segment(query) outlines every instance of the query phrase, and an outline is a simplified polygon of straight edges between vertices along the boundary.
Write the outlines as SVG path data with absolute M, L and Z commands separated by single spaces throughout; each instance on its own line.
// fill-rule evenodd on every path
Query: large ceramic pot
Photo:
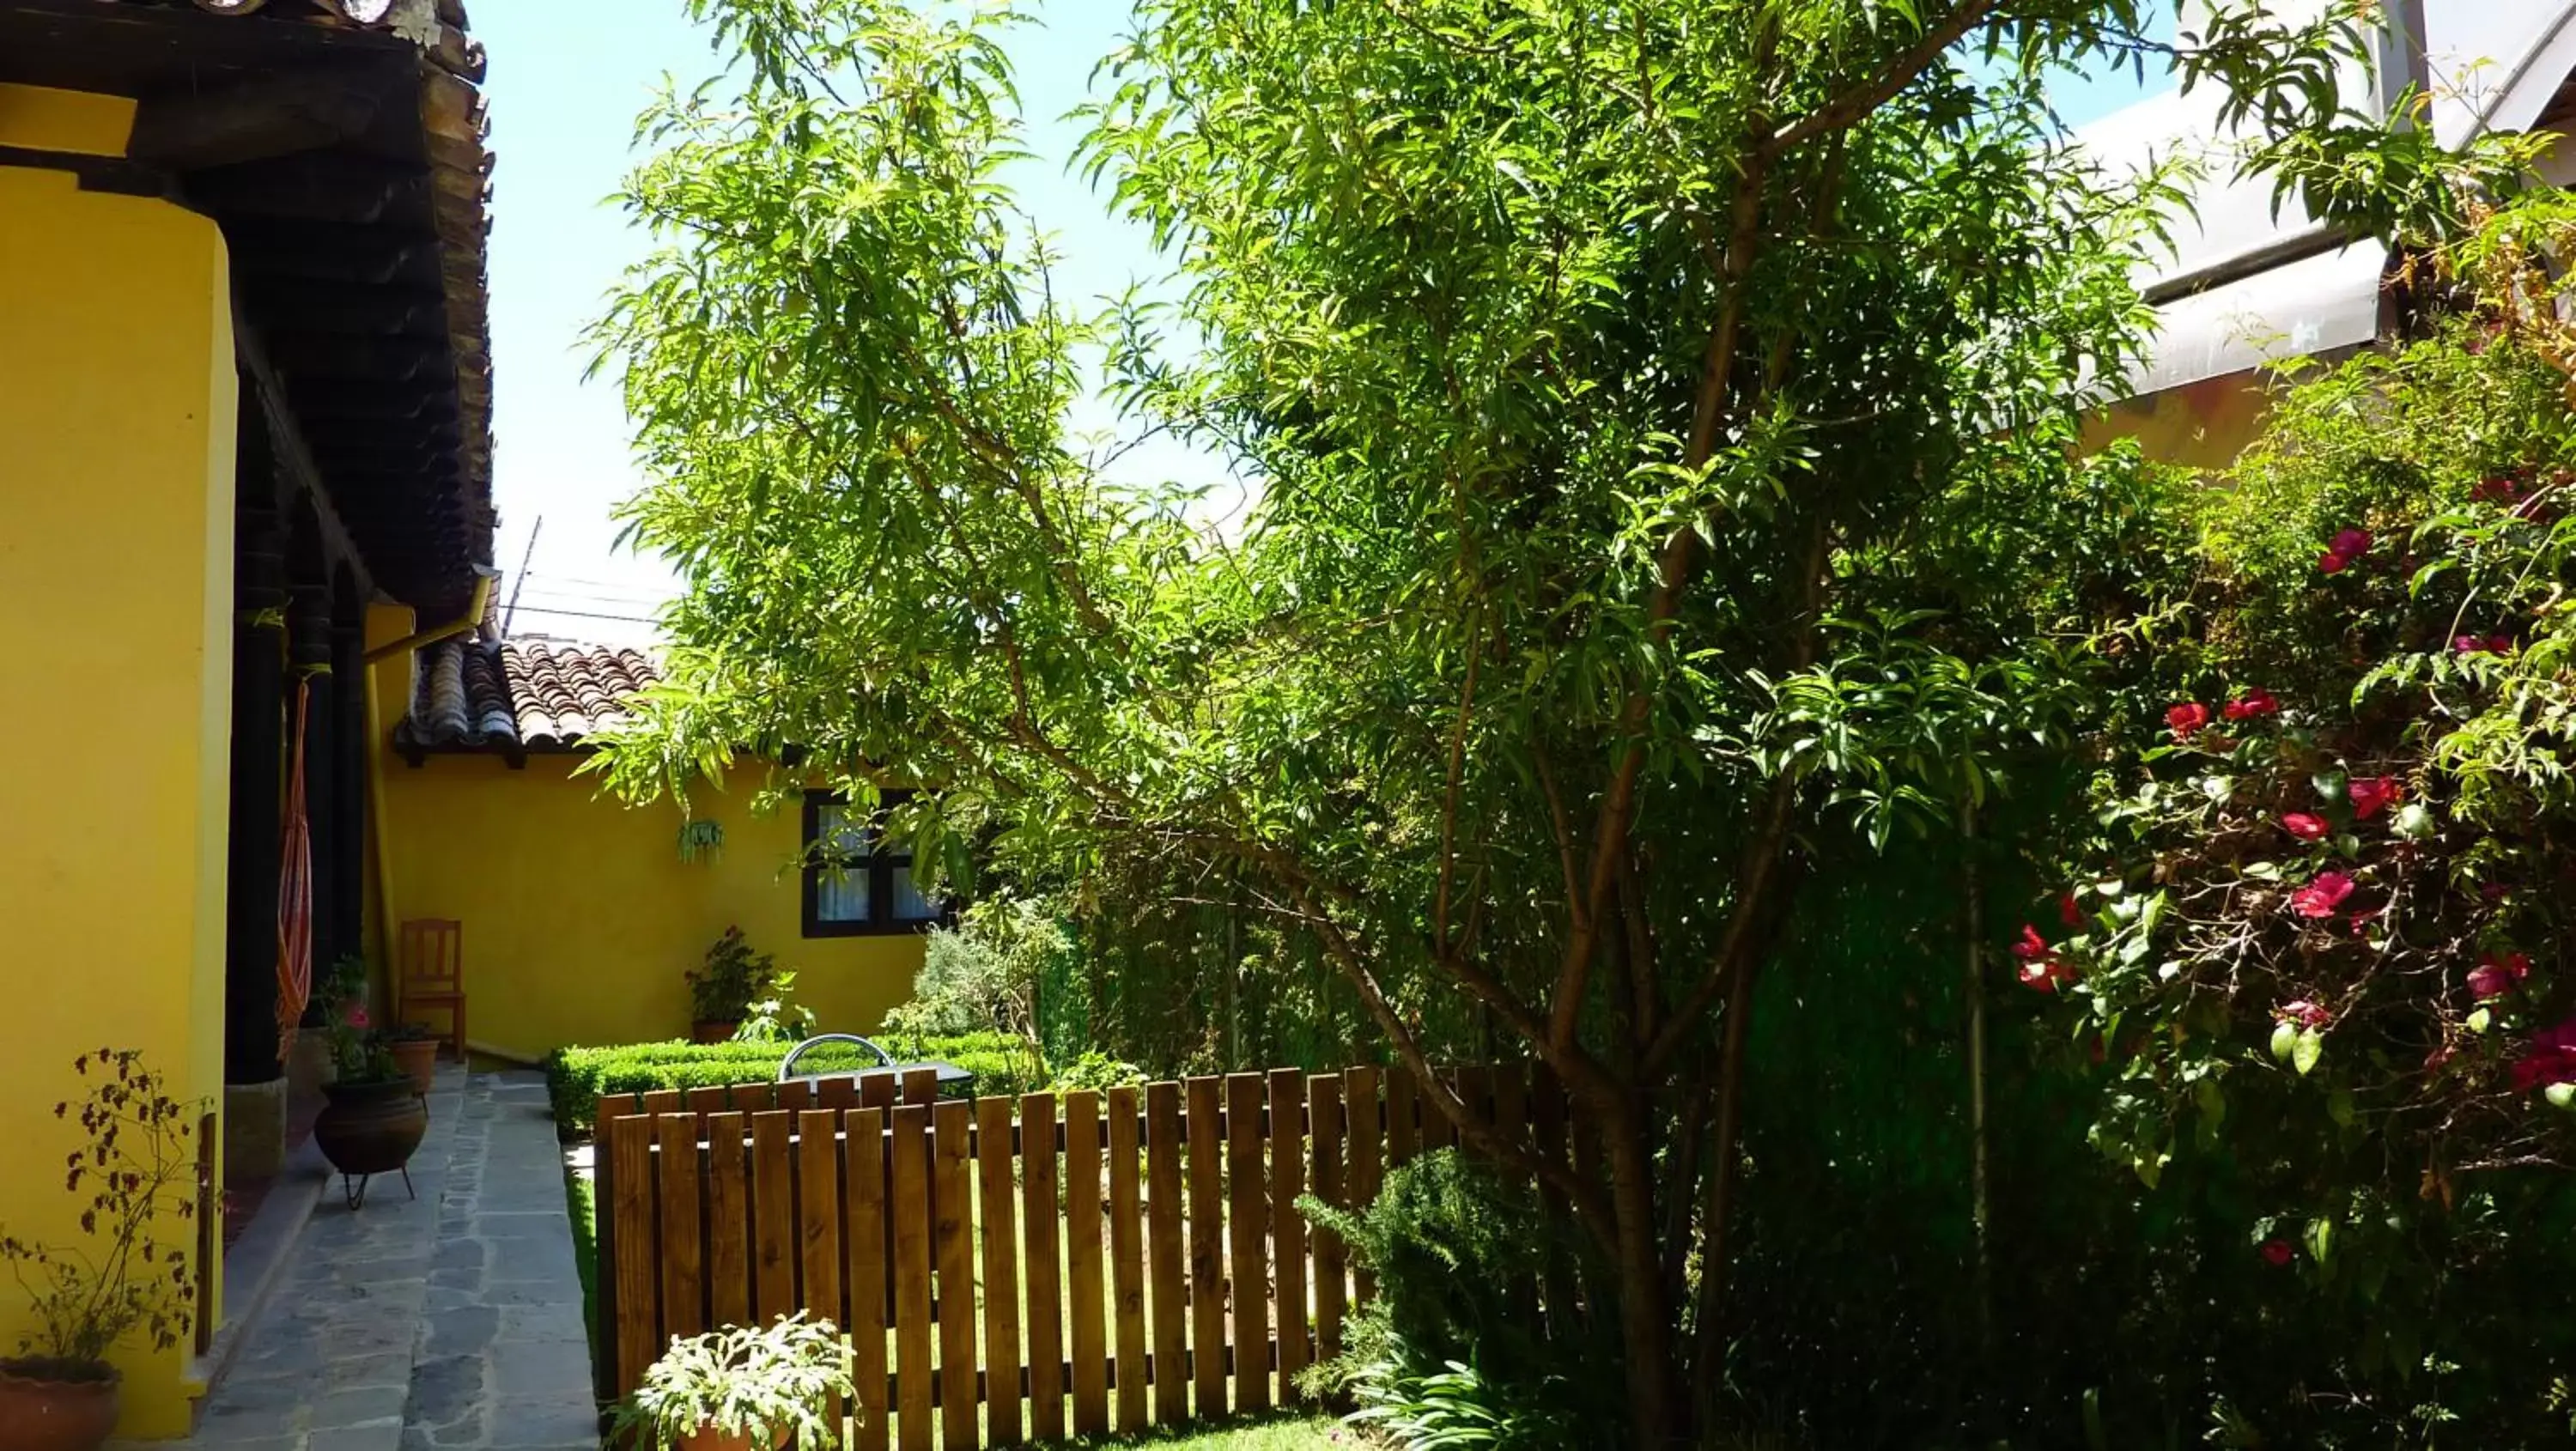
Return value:
M 434 1084 L 435 1062 L 439 1044 L 435 1038 L 394 1039 L 388 1046 L 394 1061 L 408 1078 L 415 1092 L 424 1095 L 432 1091 Z
M 702 1045 L 723 1043 L 731 1040 L 740 1026 L 738 1022 L 726 1021 L 698 1021 L 693 1024 L 692 1041 Z
M 673 1443 L 674 1451 L 772 1451 L 786 1446 L 789 1437 L 783 1434 L 770 1439 L 767 1443 L 757 1442 L 749 1434 L 727 1434 L 714 1429 L 711 1424 L 697 1431 L 678 1436 Z
M 403 1167 L 421 1142 L 427 1127 L 427 1111 L 407 1076 L 372 1081 L 325 1084 L 326 1105 L 314 1123 L 313 1138 L 333 1167 L 344 1175 L 368 1175 L 392 1172 Z
M 119 1414 L 120 1375 L 111 1368 L 31 1360 L 0 1360 L 0 1451 L 96 1451 L 111 1435 Z

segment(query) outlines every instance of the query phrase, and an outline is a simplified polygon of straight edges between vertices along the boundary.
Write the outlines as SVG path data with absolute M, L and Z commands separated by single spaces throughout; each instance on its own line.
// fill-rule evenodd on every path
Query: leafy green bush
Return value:
M 1458 1151 L 1444 1148 L 1391 1170 L 1376 1200 L 1357 1213 L 1338 1210 L 1308 1195 L 1299 1206 L 1314 1224 L 1339 1234 L 1379 1280 L 1379 1294 L 1351 1318 L 1344 1354 L 1309 1373 L 1311 1390 L 1347 1393 L 1360 1409 L 1354 1418 L 1412 1448 L 1471 1446 L 1530 1448 L 1617 1443 L 1622 1379 L 1608 1337 L 1551 1332 L 1533 1307 L 1552 1263 L 1580 1251 L 1574 1239 L 1543 1215 L 1529 1187 L 1505 1181 Z
M 623 1045 L 566 1047 L 549 1056 L 546 1067 L 558 1124 L 569 1131 L 586 1132 L 593 1123 L 598 1096 L 770 1082 L 792 1044 L 777 1042 L 727 1042 L 711 1044 L 673 1041 Z M 879 1040 L 901 1062 L 933 1061 L 950 1063 L 975 1075 L 975 1091 L 987 1095 L 1024 1093 L 1038 1086 L 1025 1075 L 1025 1056 L 1012 1041 L 997 1034 L 968 1034 L 949 1037 L 904 1037 Z M 861 1071 L 875 1066 L 873 1059 L 849 1045 L 826 1044 L 798 1060 L 798 1073 Z

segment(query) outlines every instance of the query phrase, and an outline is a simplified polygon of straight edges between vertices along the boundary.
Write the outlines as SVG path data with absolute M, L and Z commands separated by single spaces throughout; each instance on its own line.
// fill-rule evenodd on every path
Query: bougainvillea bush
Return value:
M 2227 1296 L 2203 1374 L 2223 1444 L 2568 1444 L 2576 1355 L 2570 1312 L 2576 1271 L 2576 969 L 2561 944 L 2576 875 L 2576 428 L 2576 348 L 2554 308 L 2561 290 L 2533 261 L 2569 237 L 2571 213 L 2551 203 L 2498 216 L 2411 279 L 2417 295 L 2451 300 L 2420 341 L 2319 371 L 2282 390 L 2264 440 L 2196 498 L 2202 567 L 2166 606 L 2122 627 L 2105 647 L 2128 677 L 2090 789 L 2094 812 L 2061 845 L 2064 894 L 2034 911 L 2009 949 L 2022 985 L 2048 998 L 2065 1066 L 2102 1084 L 2092 1143 L 2199 1224 L 2188 1276 L 2199 1292 Z

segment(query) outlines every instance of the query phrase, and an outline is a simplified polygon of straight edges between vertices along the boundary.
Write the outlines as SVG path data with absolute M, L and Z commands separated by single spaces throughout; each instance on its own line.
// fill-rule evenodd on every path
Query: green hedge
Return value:
M 575 1046 L 557 1050 L 545 1065 L 558 1124 L 567 1130 L 588 1131 L 600 1095 L 771 1082 L 790 1044 L 778 1043 L 697 1043 L 671 1041 L 609 1046 Z M 984 1034 L 882 1040 L 900 1061 L 937 1061 L 953 1064 L 974 1074 L 978 1094 L 1017 1094 L 1043 1086 L 1028 1081 L 1028 1056 L 1003 1034 Z M 824 1045 L 799 1060 L 798 1073 L 873 1068 L 874 1060 L 848 1045 Z

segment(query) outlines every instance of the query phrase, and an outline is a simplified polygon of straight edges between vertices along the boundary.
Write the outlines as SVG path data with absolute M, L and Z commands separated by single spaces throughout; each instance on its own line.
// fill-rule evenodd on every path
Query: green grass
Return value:
M 1180 1428 L 1175 1431 L 1112 1439 L 1088 1439 L 1059 1444 L 1086 1448 L 1153 1447 L 1169 1451 L 1317 1451 L 1322 1448 L 1351 1451 L 1371 1445 L 1359 1433 L 1329 1417 L 1300 1416 L 1238 1423 L 1208 1428 Z
M 582 1296 L 583 1321 L 595 1361 L 599 1353 L 597 1342 L 596 1274 L 597 1209 L 593 1182 L 588 1174 L 567 1165 L 565 1174 L 568 1214 Z

